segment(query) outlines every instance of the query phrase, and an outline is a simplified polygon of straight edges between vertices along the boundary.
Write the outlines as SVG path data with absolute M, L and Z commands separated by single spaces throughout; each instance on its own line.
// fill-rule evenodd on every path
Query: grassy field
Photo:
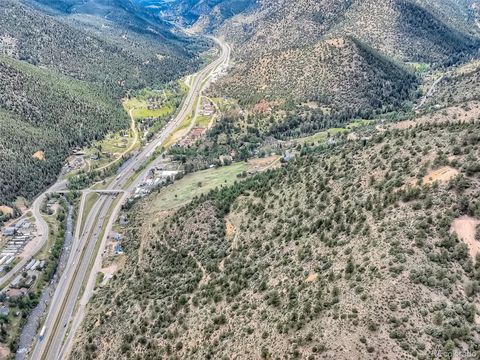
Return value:
M 90 193 L 86 195 L 84 210 L 84 211 L 82 215 L 81 224 L 81 228 L 82 230 L 86 221 L 87 217 L 96 201 L 99 199 L 99 195 L 96 193 Z
M 173 86 L 159 91 L 154 91 L 149 89 L 144 89 L 136 96 L 125 100 L 123 104 L 125 110 L 128 111 L 133 108 L 133 117 L 137 120 L 141 120 L 147 118 L 157 118 L 171 115 L 175 112 L 176 108 L 174 104 L 175 99 L 185 94 L 188 90 L 188 88 L 184 82 L 179 81 L 175 89 Z M 163 106 L 155 109 L 148 109 L 149 103 L 149 98 L 154 97 L 159 95 L 159 92 L 163 93 L 164 99 Z
M 201 115 L 197 117 L 196 123 L 195 125 L 199 127 L 202 127 L 207 128 L 211 121 L 212 117 L 211 116 L 207 116 Z
M 247 164 L 242 162 L 228 166 L 217 168 L 209 169 L 190 174 L 161 190 L 159 195 L 151 198 L 153 199 L 150 210 L 156 212 L 156 211 L 171 210 L 189 202 L 196 196 L 203 194 L 217 187 L 232 185 L 238 178 L 236 176 L 247 170 Z
M 171 115 L 175 110 L 174 106 L 168 105 L 164 106 L 158 109 L 154 109 L 150 110 L 147 107 L 147 103 L 143 101 L 138 100 L 134 100 L 132 104 L 128 104 L 129 108 L 134 107 L 133 115 L 136 120 L 139 120 L 151 117 L 159 117 Z
M 45 260 L 47 259 L 49 255 L 49 251 L 55 242 L 55 238 L 54 234 L 58 233 L 59 224 L 57 220 L 56 215 L 50 215 L 42 214 L 42 216 L 47 223 L 48 224 L 49 234 L 47 241 L 40 251 L 35 257 L 41 260 Z
M 309 144 L 313 143 L 317 144 L 317 143 L 325 141 L 330 136 L 334 136 L 340 133 L 348 132 L 353 129 L 361 126 L 365 126 L 373 122 L 370 120 L 355 120 L 347 125 L 345 128 L 332 128 L 325 131 L 322 131 L 306 137 L 295 139 L 295 142 L 302 144 Z
M 416 72 L 421 74 L 425 73 L 429 71 L 431 67 L 431 65 L 427 63 L 413 62 L 407 64 Z
M 128 130 L 128 136 L 123 136 L 122 133 L 126 133 L 126 131 L 111 133 L 102 140 L 95 143 L 91 147 L 86 150 L 87 156 L 91 156 L 95 154 L 99 155 L 98 160 L 90 160 L 93 169 L 101 167 L 117 159 L 129 148 L 129 152 L 135 148 L 135 137 L 131 130 Z M 139 145 L 138 140 L 136 145 Z
M 233 109 L 234 109 L 238 108 L 238 104 L 234 101 L 236 100 L 220 98 L 212 98 L 211 100 L 213 101 L 220 110 L 222 112 L 227 112 Z

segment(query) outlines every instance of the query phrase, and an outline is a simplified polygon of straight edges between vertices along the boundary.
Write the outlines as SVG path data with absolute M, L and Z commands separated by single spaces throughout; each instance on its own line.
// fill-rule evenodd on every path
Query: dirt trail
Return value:
M 420 102 L 412 109 L 415 111 L 422 107 L 426 102 L 434 93 L 436 90 L 436 88 L 441 81 L 445 78 L 446 74 L 443 74 L 437 78 L 432 84 L 432 85 L 427 92 L 421 99 Z
M 475 259 L 478 252 L 480 252 L 480 242 L 475 239 L 476 229 L 477 226 L 480 225 L 480 220 L 467 216 L 463 216 L 454 220 L 452 226 L 452 231 L 456 233 L 459 238 L 469 247 L 469 252 L 473 259 Z

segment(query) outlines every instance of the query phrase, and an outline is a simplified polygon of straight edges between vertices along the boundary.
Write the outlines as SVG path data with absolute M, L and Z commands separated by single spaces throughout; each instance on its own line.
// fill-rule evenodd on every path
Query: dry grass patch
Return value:
M 232 239 L 234 238 L 236 233 L 236 229 L 234 225 L 227 219 L 226 222 L 225 233 L 226 231 L 226 236 L 228 239 Z
M 258 158 L 252 159 L 248 161 L 248 170 L 251 171 L 263 171 L 269 169 L 273 169 L 281 167 L 280 156 L 276 155 L 272 156 L 271 156 L 263 158 Z
M 12 215 L 14 211 L 13 208 L 10 207 L 5 205 L 0 205 L 0 212 L 4 213 L 2 214 L 7 214 Z
M 32 157 L 38 160 L 43 161 L 45 160 L 45 155 L 44 151 L 40 150 L 39 150 L 33 154 Z

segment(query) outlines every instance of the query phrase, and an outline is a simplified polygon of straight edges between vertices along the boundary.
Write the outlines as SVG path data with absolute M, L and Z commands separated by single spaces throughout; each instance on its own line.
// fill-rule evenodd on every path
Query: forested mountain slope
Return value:
M 71 148 L 95 139 L 99 139 L 108 131 L 113 131 L 128 127 L 128 119 L 118 103 L 105 90 L 90 84 L 61 75 L 46 69 L 40 69 L 32 65 L 5 57 L 0 57 L 0 154 L 0 203 L 10 203 L 17 196 L 23 196 L 30 199 L 40 190 L 46 187 L 55 180 Z M 38 150 L 44 153 L 44 159 L 38 159 L 33 156 Z
M 224 36 L 234 44 L 233 52 L 236 62 L 234 69 L 235 76 L 222 79 L 220 90 L 227 90 L 227 94 L 248 101 L 265 96 L 264 89 L 268 89 L 267 93 L 277 93 L 280 97 L 290 92 L 300 101 L 315 100 L 329 93 L 331 89 L 324 84 L 329 83 L 334 88 L 348 86 L 358 90 L 358 82 L 370 82 L 369 76 L 364 78 L 362 73 L 350 73 L 350 80 L 329 78 L 322 73 L 322 66 L 319 73 L 312 72 L 321 59 L 317 51 L 328 42 L 334 42 L 338 39 L 352 38 L 370 47 L 391 60 L 405 64 L 416 63 L 426 63 L 432 67 L 448 66 L 478 55 L 480 43 L 479 34 L 471 1 L 442 0 L 438 1 L 422 0 L 344 0 L 340 1 L 326 0 L 277 1 L 261 0 L 253 6 L 248 6 L 243 12 L 219 22 L 216 7 L 212 7 L 200 17 L 199 24 Z M 350 62 L 351 53 L 337 54 L 334 69 L 331 63 L 328 75 L 342 72 L 346 63 Z M 381 106 L 389 107 L 394 103 L 401 103 L 402 97 L 384 99 Z M 303 73 L 308 75 L 292 82 L 291 73 Z M 361 98 L 371 96 L 368 92 L 355 93 Z M 247 83 L 247 88 L 241 93 L 237 90 Z M 269 72 L 268 78 L 256 76 Z M 373 76 L 372 85 L 376 83 L 377 77 Z M 319 106 L 331 105 L 320 101 Z M 348 102 L 343 101 L 340 105 L 349 106 Z M 314 79 L 304 79 L 310 75 Z M 390 81 L 395 82 L 395 77 Z
M 12 202 L 19 195 L 30 199 L 54 180 L 71 149 L 103 136 L 108 131 L 114 131 L 128 126 L 127 116 L 121 109 L 120 99 L 130 90 L 153 86 L 171 81 L 195 70 L 202 63 L 198 53 L 206 44 L 178 34 L 172 26 L 138 9 L 130 1 L 29 1 L 5 0 L 0 2 L 0 100 L 1 122 L 0 143 L 2 148 L 0 182 L 0 204 Z M 38 150 L 44 151 L 45 159 L 40 161 L 31 157 Z
M 433 94 L 426 100 L 426 105 L 439 106 L 444 107 L 453 104 L 462 103 L 471 100 L 480 100 L 480 62 L 478 61 L 473 61 L 453 69 L 448 72 L 442 77 Z
M 338 139 L 337 144 L 302 150 L 303 156 L 286 167 L 257 175 L 233 186 L 216 190 L 175 211 L 167 212 L 155 207 L 155 195 L 170 191 L 168 187 L 142 201 L 131 210 L 124 248 L 127 256 L 125 266 L 94 297 L 71 359 L 177 358 L 182 359 L 259 358 L 274 359 L 283 357 L 308 359 L 429 358 L 437 354 L 469 354 L 476 359 L 480 342 L 478 322 L 479 257 L 451 230 L 455 220 L 480 216 L 480 136 L 478 122 L 473 123 L 474 116 L 458 115 L 468 122 L 448 121 L 438 113 L 418 120 L 420 125 L 407 129 L 409 123 L 369 130 L 362 140 L 350 142 Z M 470 108 L 478 110 L 479 103 L 472 103 Z M 450 177 L 441 177 L 446 168 Z
M 335 1 L 331 0 L 303 0 L 292 2 L 285 0 L 260 0 L 254 9 L 243 13 L 231 19 L 227 19 L 219 29 L 240 45 L 240 54 L 246 57 L 282 49 L 316 43 L 320 37 L 330 37 L 352 35 L 384 53 L 405 61 L 423 61 L 439 63 L 451 60 L 450 55 L 463 50 L 466 54 L 478 48 L 478 31 L 470 1 L 442 0 L 438 1 L 422 0 L 368 0 L 364 1 L 350 0 Z
M 299 102 L 314 101 L 323 106 L 335 109 L 347 108 L 358 110 L 380 109 L 384 106 L 397 107 L 404 101 L 413 98 L 416 88 L 417 80 L 412 71 L 393 62 L 366 45 L 353 38 L 337 38 L 320 42 L 312 46 L 290 49 L 286 51 L 276 51 L 238 64 L 229 76 L 221 81 L 217 88 L 219 93 L 226 93 L 247 103 L 254 104 L 262 100 L 279 100 L 291 98 Z
M 53 16 L 24 5 L 14 0 L 5 0 L 0 5 L 0 47 L 3 53 L 20 60 L 26 61 L 32 64 L 45 67 L 79 79 L 94 82 L 116 88 L 120 91 L 133 88 L 140 88 L 158 83 L 162 83 L 191 70 L 199 63 L 194 54 L 188 50 L 189 40 L 178 38 L 168 41 L 165 36 L 174 37 L 170 31 L 148 33 L 145 27 L 143 35 L 133 31 L 127 31 L 128 25 L 118 25 L 116 22 L 94 16 L 81 15 L 67 16 L 59 15 Z

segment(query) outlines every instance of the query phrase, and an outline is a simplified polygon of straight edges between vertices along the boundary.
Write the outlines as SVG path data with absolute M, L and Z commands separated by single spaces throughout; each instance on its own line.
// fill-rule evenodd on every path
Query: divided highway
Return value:
M 41 359 L 53 360 L 66 358 L 83 314 L 78 314 L 79 309 L 83 309 L 79 304 L 79 299 L 83 297 L 90 298 L 88 292 L 93 291 L 92 285 L 85 287 L 86 283 L 92 283 L 96 274 L 92 269 L 92 263 L 99 259 L 107 236 L 120 210 L 120 204 L 128 198 L 128 193 L 135 189 L 149 171 L 157 164 L 153 161 L 129 184 L 137 169 L 143 164 L 147 163 L 155 152 L 159 149 L 182 122 L 194 109 L 195 101 L 203 89 L 207 86 L 210 75 L 223 65 L 228 64 L 230 53 L 230 47 L 218 39 L 212 38 L 219 45 L 221 52 L 219 58 L 192 76 L 191 86 L 177 114 L 147 146 L 135 157 L 129 160 L 119 171 L 116 178 L 112 181 L 104 192 L 99 192 L 100 197 L 95 203 L 88 214 L 82 229 L 78 228 L 82 225 L 81 212 L 77 221 L 77 227 L 70 257 L 65 271 L 52 299 L 44 325 L 43 337 L 38 339 L 32 352 L 30 358 L 34 360 Z

